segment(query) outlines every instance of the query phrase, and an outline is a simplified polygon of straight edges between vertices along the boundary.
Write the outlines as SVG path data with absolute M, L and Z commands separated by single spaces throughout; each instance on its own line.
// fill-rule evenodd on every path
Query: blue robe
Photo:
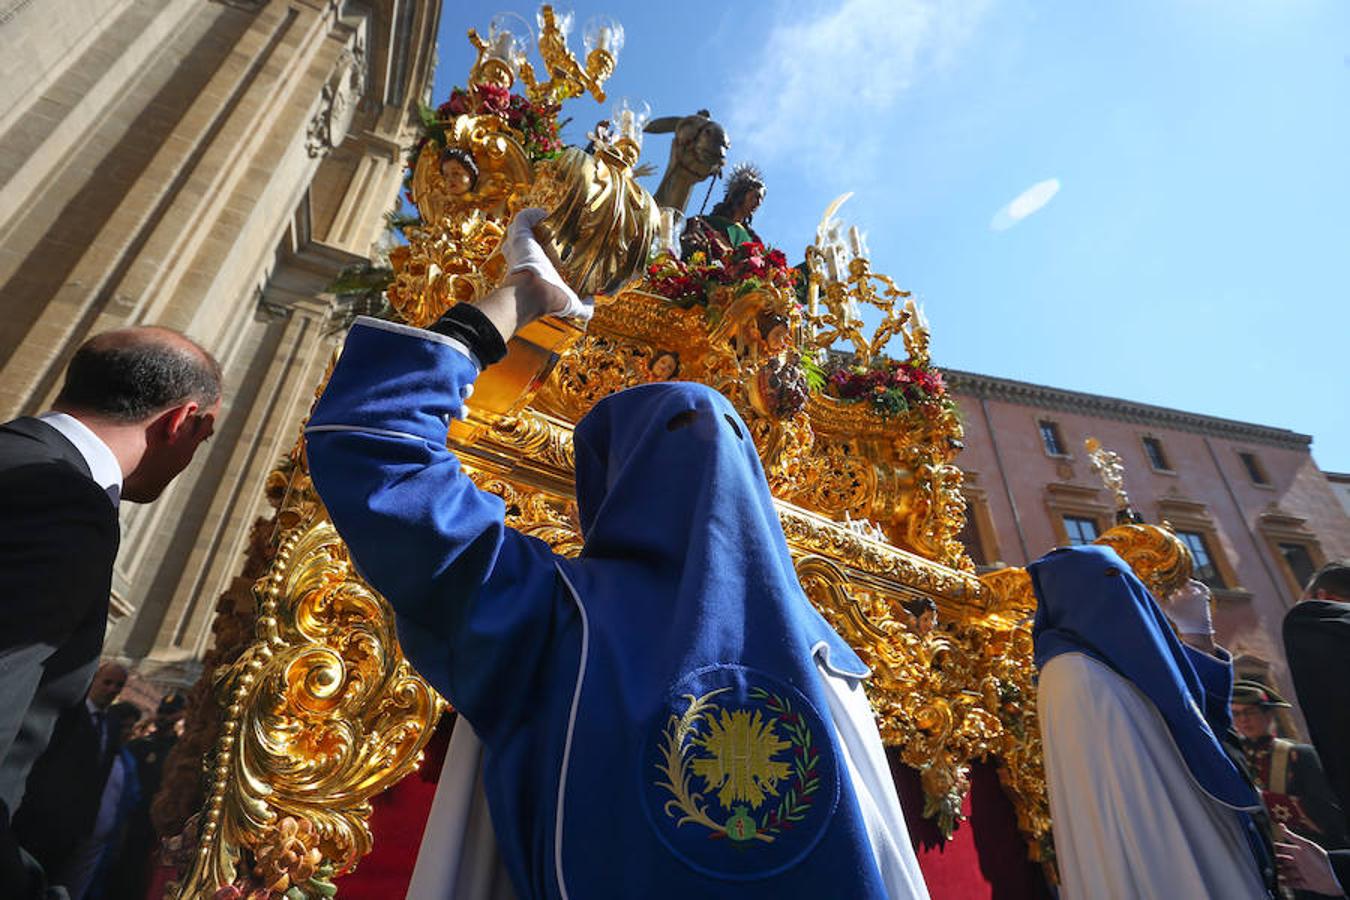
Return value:
M 1261 810 L 1260 797 L 1249 778 L 1222 746 L 1220 737 L 1230 729 L 1231 665 L 1182 644 L 1154 598 L 1125 561 L 1110 547 L 1092 545 L 1056 549 L 1027 567 L 1039 602 L 1033 627 L 1035 664 L 1039 670 L 1060 654 L 1080 653 L 1099 661 L 1138 689 L 1163 718 L 1171 738 L 1193 780 L 1206 795 L 1234 811 L 1258 872 L 1269 872 L 1272 860 L 1250 814 Z M 1103 752 L 1101 748 L 1082 748 L 1085 753 Z
M 457 342 L 426 332 L 371 322 L 356 325 L 307 429 L 308 462 L 315 485 L 362 575 L 394 606 L 404 654 L 472 725 L 486 748 L 483 779 L 501 854 L 520 897 L 723 897 L 764 896 L 878 898 L 886 896 L 852 784 L 846 774 L 817 666 L 858 679 L 868 671 L 801 593 L 750 434 L 724 397 L 701 385 L 673 383 L 631 389 L 599 403 L 575 430 L 577 503 L 586 547 L 577 561 L 557 558 L 545 544 L 505 527 L 503 501 L 476 488 L 446 448 L 447 422 L 460 414 L 478 369 Z

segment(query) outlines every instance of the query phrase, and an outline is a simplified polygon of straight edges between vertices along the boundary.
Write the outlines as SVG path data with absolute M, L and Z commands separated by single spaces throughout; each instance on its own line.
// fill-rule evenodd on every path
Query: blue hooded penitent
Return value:
M 559 560 L 542 543 L 503 527 L 503 502 L 475 488 L 445 447 L 447 421 L 462 411 L 461 393 L 476 373 L 463 353 L 434 337 L 411 341 L 395 325 L 356 325 L 306 433 L 314 483 L 362 572 L 394 605 L 406 656 L 472 724 L 488 749 L 484 781 L 502 854 L 521 896 L 664 897 L 756 895 L 880 898 L 885 895 L 820 681 L 819 664 L 838 675 L 861 678 L 867 669 L 808 602 L 799 585 L 750 434 L 725 397 L 701 385 L 674 383 L 634 388 L 599 402 L 574 430 L 577 502 L 585 545 L 580 559 Z
M 1033 628 L 1035 663 L 1038 669 L 1062 653 L 1083 653 L 1106 665 L 1141 691 L 1161 714 L 1185 764 L 1201 788 L 1219 802 L 1239 810 L 1259 810 L 1261 801 L 1250 783 L 1224 750 L 1205 711 L 1209 697 L 1185 647 L 1181 644 L 1152 595 L 1119 555 L 1108 547 L 1093 545 L 1056 549 L 1027 567 L 1039 602 Z

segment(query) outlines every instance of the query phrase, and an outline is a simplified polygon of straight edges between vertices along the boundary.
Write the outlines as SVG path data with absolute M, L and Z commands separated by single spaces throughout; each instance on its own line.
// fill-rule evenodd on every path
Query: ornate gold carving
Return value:
M 530 63 L 523 59 L 518 61 L 520 75 L 532 100 L 559 99 L 590 92 L 598 103 L 606 100 L 603 85 L 613 73 L 616 63 L 615 54 L 606 48 L 597 46 L 588 53 L 584 68 L 567 46 L 566 27 L 560 24 L 552 5 L 540 6 L 538 17 L 539 29 L 538 47 L 545 64 L 545 71 L 551 76 L 548 82 L 539 82 Z
M 872 271 L 869 260 L 860 256 L 850 261 L 847 278 L 826 279 L 821 251 L 814 244 L 806 249 L 809 306 L 806 320 L 811 335 L 810 346 L 825 350 L 841 340 L 852 343 L 858 364 L 865 365 L 882 353 L 889 340 L 902 332 L 903 326 L 915 315 L 910 292 L 902 290 L 886 275 Z M 861 309 L 864 305 L 882 310 L 883 318 L 870 339 L 864 336 Z M 816 303 L 823 287 L 823 311 Z
M 302 519 L 282 537 L 269 573 L 253 587 L 258 606 L 255 640 L 233 664 L 216 672 L 215 687 L 226 713 L 210 766 L 211 782 L 195 860 L 177 895 L 197 898 L 236 881 L 243 851 L 258 856 L 281 817 L 292 816 L 313 823 L 314 848 L 339 871 L 349 869 L 371 848 L 368 799 L 414 769 L 443 703 L 401 658 L 388 605 L 360 581 L 332 524 L 320 513 L 303 471 L 293 470 L 286 507 Z
M 443 148 L 430 140 L 419 154 L 413 168 L 412 195 L 424 222 L 430 227 L 437 227 L 456 214 L 474 209 L 489 211 L 498 216 L 505 214 L 508 208 L 519 208 L 519 201 L 534 181 L 534 173 L 527 152 L 503 119 L 492 115 L 461 115 L 454 119 Z M 456 193 L 447 182 L 441 170 L 442 155 L 446 149 L 462 150 L 471 156 L 478 172 L 472 188 Z
M 634 179 L 628 164 L 604 153 L 591 155 L 578 147 L 566 148 L 559 157 L 539 164 L 536 170 L 536 184 L 526 204 L 552 210 L 548 217 L 536 227 L 536 233 L 555 257 L 564 280 L 581 296 L 613 294 L 630 281 L 645 265 L 660 225 L 660 211 L 651 197 Z
M 494 255 L 504 234 L 502 225 L 474 211 L 452 222 L 448 220 L 439 232 L 433 233 L 417 230 L 410 237 L 410 243 L 391 249 L 389 257 L 395 273 L 393 282 L 385 291 L 390 304 L 406 322 L 418 327 L 424 327 L 434 322 L 455 303 L 471 300 L 481 296 L 502 278 L 504 267 L 501 257 Z
M 1094 543 L 1111 547 L 1127 562 L 1153 595 L 1161 600 L 1185 585 L 1192 574 L 1193 562 L 1188 546 L 1169 528 L 1146 524 L 1128 524 L 1114 527 L 1097 538 Z
M 780 520 L 808 596 L 876 671 L 869 688 L 884 739 L 921 773 L 927 809 L 948 834 L 956 826 L 971 760 L 995 757 L 1035 856 L 1044 847 L 1049 824 L 1034 707 L 1029 616 L 1035 601 L 1021 569 L 976 578 L 956 538 L 963 524 L 961 474 L 954 464 L 962 432 L 954 410 L 930 403 L 885 419 L 868 406 L 798 390 L 799 360 L 842 339 L 866 362 L 899 336 L 914 363 L 928 363 L 928 327 L 907 294 L 860 256 L 827 285 L 811 253 L 808 311 L 783 287 L 748 283 L 715 288 L 705 308 L 679 309 L 641 282 L 619 289 L 645 263 L 658 223 L 654 201 L 632 180 L 633 147 L 621 143 L 530 164 L 518 134 L 481 112 L 454 120 L 445 144 L 472 154 L 480 176 L 470 190 L 457 192 L 440 171 L 443 147 L 431 142 L 419 154 L 411 186 L 424 222 L 390 258 L 397 275 L 388 297 L 405 321 L 428 325 L 455 301 L 480 296 L 503 276 L 499 248 L 510 214 L 530 203 L 551 210 L 540 233 L 580 294 L 603 293 L 589 330 L 541 338 L 528 364 L 521 364 L 519 337 L 508 360 L 479 378 L 469 422 L 452 428 L 451 444 L 478 485 L 504 499 L 507 524 L 569 556 L 581 550 L 572 491 L 571 425 L 608 394 L 665 376 L 655 364 L 662 353 L 678 358 L 679 378 L 707 383 L 726 395 L 747 422 L 778 502 Z M 400 657 L 387 605 L 359 580 L 310 486 L 298 453 L 268 486 L 281 499 L 268 574 L 219 621 L 234 639 L 251 627 L 253 640 L 235 662 L 224 654 L 213 688 L 224 716 L 209 764 L 210 785 L 199 849 L 180 896 L 198 896 L 235 879 L 239 860 L 282 838 L 292 850 L 299 834 L 279 834 L 286 815 L 314 823 L 298 859 L 318 848 L 326 865 L 348 870 L 370 846 L 367 799 L 414 767 L 441 703 Z M 600 99 L 614 56 L 597 47 L 582 65 L 570 54 L 558 16 L 544 7 L 539 48 L 551 79 L 541 83 L 526 60 L 507 60 L 475 34 L 474 83 L 510 86 L 515 65 L 532 99 L 555 101 L 587 91 Z M 861 306 L 880 308 L 882 324 L 871 336 L 862 333 Z M 1160 548 L 1148 564 L 1160 584 L 1174 577 Z M 884 540 L 841 523 L 846 518 L 878 523 Z M 1154 546 L 1132 535 L 1129 548 Z M 291 866 L 288 879 L 309 872 Z
M 1031 752 L 1022 748 L 1036 741 L 1029 628 L 1024 617 L 1009 617 L 1020 601 L 999 598 L 998 611 L 975 619 L 947 619 L 924 593 L 904 589 L 894 582 L 872 581 L 821 556 L 807 553 L 797 560 L 797 572 L 809 597 L 874 670 L 867 686 L 885 742 L 901 749 L 901 758 L 919 772 L 925 798 L 924 815 L 934 817 L 944 834 L 950 835 L 959 820 L 971 760 L 995 755 L 1019 815 L 1019 824 L 1039 855 L 1047 843 L 1049 819 L 1037 742 Z

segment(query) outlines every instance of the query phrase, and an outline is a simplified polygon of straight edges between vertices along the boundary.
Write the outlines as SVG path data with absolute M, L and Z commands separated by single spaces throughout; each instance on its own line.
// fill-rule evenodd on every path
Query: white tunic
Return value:
M 514 893 L 496 848 L 481 777 L 483 745 L 463 719 L 455 724 L 408 891 L 408 900 L 513 900 Z M 929 895 L 912 846 L 874 717 L 860 680 L 834 675 L 818 662 L 830 712 L 881 876 L 891 900 L 928 900 Z
M 1206 794 L 1189 771 L 1161 715 L 1142 692 L 1104 664 L 1077 652 L 1054 657 L 1042 669 L 1039 680 L 1038 708 L 1058 864 L 1064 900 L 1126 898 L 1242 900 L 1267 897 L 1236 811 Z

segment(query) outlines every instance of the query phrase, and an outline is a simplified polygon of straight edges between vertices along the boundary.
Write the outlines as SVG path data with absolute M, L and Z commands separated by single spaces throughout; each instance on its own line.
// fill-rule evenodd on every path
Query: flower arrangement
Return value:
M 917 407 L 934 406 L 947 407 L 952 405 L 941 372 L 934 367 L 882 358 L 869 366 L 844 365 L 825 375 L 825 392 L 845 401 L 870 403 L 876 412 L 883 416 L 899 415 Z
M 434 109 L 424 106 L 420 110 L 422 133 L 410 150 L 408 157 L 409 173 L 427 141 L 434 141 L 442 147 L 446 144 L 448 125 L 461 115 L 491 115 L 500 118 L 517 133 L 531 162 L 555 157 L 564 149 L 557 114 L 560 108 L 557 104 L 532 102 L 527 98 L 496 85 L 478 84 L 467 89 L 456 87 L 452 91 L 449 99 Z
M 765 247 L 762 243 L 753 241 L 740 244 L 728 258 L 710 261 L 703 253 L 694 253 L 687 262 L 668 255 L 663 255 L 650 264 L 647 271 L 647 285 L 651 291 L 684 307 L 707 303 L 707 291 L 714 286 L 735 285 L 740 294 L 765 287 L 794 288 L 798 273 L 788 265 L 786 257 L 781 250 Z

